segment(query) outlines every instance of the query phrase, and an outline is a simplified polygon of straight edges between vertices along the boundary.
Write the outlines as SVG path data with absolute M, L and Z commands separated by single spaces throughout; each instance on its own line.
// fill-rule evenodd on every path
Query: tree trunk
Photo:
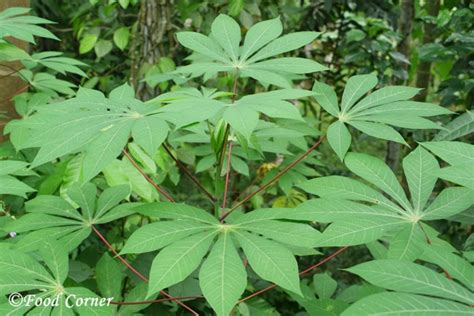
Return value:
M 15 95 L 26 90 L 27 86 L 23 80 L 14 74 L 23 67 L 20 62 L 2 62 L 0 65 L 0 141 L 2 141 L 6 138 L 3 135 L 3 129 L 8 121 L 17 116 L 16 112 L 14 108 L 14 104 L 11 100 Z M 0 12 L 8 8 L 15 7 L 29 7 L 29 0 L 0 0 Z M 8 41 L 22 49 L 28 50 L 28 44 L 29 43 L 12 38 L 7 38 Z
M 169 41 L 172 41 L 171 26 L 171 16 L 173 8 L 173 0 L 144 0 L 141 3 L 138 19 L 138 24 L 134 34 L 131 48 L 132 56 L 132 61 L 130 82 L 135 89 L 137 97 L 143 100 L 147 100 L 155 96 L 158 91 L 149 87 L 144 83 L 140 81 L 148 69 L 152 66 L 158 63 L 161 56 L 166 56 L 165 45 L 163 45 L 166 36 Z
M 408 60 L 410 53 L 411 35 L 413 23 L 414 15 L 414 5 L 413 0 L 402 0 L 400 4 L 400 15 L 398 25 L 398 31 L 402 37 L 401 41 L 397 44 L 397 51 L 404 55 Z M 387 148 L 385 160 L 392 170 L 398 170 L 400 162 L 400 157 L 401 145 L 395 142 L 389 141 L 387 144 Z M 394 79 L 394 84 L 407 84 L 407 79 Z M 403 63 L 402 68 L 406 71 L 408 71 L 408 64 Z
M 415 98 L 416 101 L 420 101 L 422 102 L 426 101 L 429 86 L 431 77 L 431 62 L 421 62 L 418 66 L 416 77 L 416 86 L 423 89 Z M 435 36 L 434 31 L 435 27 L 432 23 L 424 23 L 424 29 L 423 44 L 433 43 Z M 432 0 L 426 2 L 426 7 L 427 11 L 430 16 L 437 17 L 439 13 L 440 4 L 439 0 Z

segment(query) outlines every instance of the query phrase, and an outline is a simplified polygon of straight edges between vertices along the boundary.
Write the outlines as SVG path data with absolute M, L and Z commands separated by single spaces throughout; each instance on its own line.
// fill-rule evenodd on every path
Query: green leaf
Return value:
M 314 97 L 321 106 L 326 111 L 330 114 L 335 117 L 339 117 L 339 110 L 337 96 L 333 88 L 321 82 L 315 81 L 312 91 L 317 93 Z
M 241 60 L 244 61 L 250 56 L 266 44 L 280 36 L 282 32 L 282 26 L 279 16 L 277 18 L 260 22 L 252 26 L 248 31 L 245 37 L 241 55 Z
M 387 253 L 387 259 L 397 259 L 402 260 L 413 261 L 419 257 L 422 252 L 422 247 L 426 242 L 423 232 L 420 227 L 416 222 L 408 224 L 402 229 L 391 239 L 389 249 Z
M 362 263 L 346 270 L 358 275 L 374 285 L 386 288 L 391 290 L 409 293 L 430 295 L 454 300 L 468 304 L 474 303 L 474 294 L 469 291 L 455 282 L 426 267 L 414 263 L 396 260 L 385 259 L 387 260 L 378 260 Z
M 128 44 L 130 35 L 130 32 L 128 27 L 120 27 L 114 32 L 113 36 L 113 40 L 115 44 L 120 50 L 124 50 Z
M 315 274 L 313 277 L 313 286 L 316 293 L 320 299 L 325 298 L 330 298 L 335 292 L 337 288 L 337 282 L 326 273 L 323 273 L 319 274 Z
M 352 114 L 380 105 L 386 104 L 398 101 L 402 101 L 407 100 L 411 98 L 417 94 L 421 90 L 418 88 L 407 87 L 401 86 L 389 86 L 377 90 L 372 93 L 364 98 L 354 106 L 350 112 Z
M 36 261 L 30 256 L 23 253 L 19 251 L 6 249 L 2 249 L 2 254 L 0 257 L 0 276 L 8 275 L 34 279 L 49 283 L 54 282 L 49 273 Z M 0 291 L 3 295 L 8 293 L 3 293 L 3 288 L 8 285 L 2 282 L 0 284 Z
M 89 144 L 84 158 L 82 171 L 83 175 L 82 179 L 84 182 L 88 181 L 94 177 L 113 161 L 120 154 L 127 143 L 132 125 L 131 121 L 127 120 L 122 122 L 119 122 L 102 131 L 100 135 L 95 140 Z
M 311 248 L 313 248 L 317 246 L 315 242 L 318 238 L 320 234 L 317 230 L 306 224 L 271 220 L 263 221 L 253 223 L 245 224 L 242 228 L 274 240 L 281 243 L 296 246 Z
M 80 41 L 79 52 L 80 54 L 84 54 L 92 50 L 94 47 L 98 39 L 98 36 L 94 34 L 85 34 L 83 38 Z
M 354 116 L 367 115 L 379 115 L 390 115 L 396 117 L 400 115 L 405 115 L 415 116 L 426 117 L 449 114 L 454 114 L 447 109 L 437 105 L 424 102 L 408 101 L 397 101 L 386 104 L 379 105 L 362 111 Z
M 339 176 L 327 176 L 309 180 L 298 186 L 307 192 L 318 195 L 321 197 L 329 199 L 345 199 L 359 201 L 364 201 L 385 206 L 388 208 L 398 212 L 399 208 L 394 203 L 387 199 L 384 195 L 361 182 L 350 178 Z
M 276 58 L 252 64 L 251 67 L 253 69 L 257 68 L 260 69 L 275 72 L 285 72 L 295 74 L 302 74 L 318 72 L 322 71 L 327 70 L 327 68 L 316 62 L 312 60 L 303 58 L 295 57 L 283 57 L 281 58 Z
M 98 59 L 99 59 L 103 57 L 108 54 L 112 50 L 113 46 L 111 41 L 107 40 L 100 40 L 95 44 L 94 49 Z
M 97 189 L 95 185 L 91 183 L 86 183 L 82 186 L 76 184 L 69 187 L 67 191 L 67 195 L 76 203 L 80 206 L 82 213 L 84 218 L 91 221 L 96 209 L 95 200 L 96 202 Z
M 351 135 L 344 123 L 338 120 L 330 125 L 327 131 L 327 136 L 329 144 L 336 153 L 340 160 L 343 161 L 346 154 L 351 144 Z
M 384 124 L 380 123 L 360 121 L 355 121 L 349 120 L 347 123 L 366 134 L 373 137 L 392 141 L 406 145 L 408 145 L 402 136 L 393 128 Z
M 355 103 L 364 95 L 376 86 L 378 82 L 377 76 L 372 74 L 368 74 L 366 75 L 359 75 L 351 77 L 346 83 L 342 98 L 341 105 L 341 109 L 343 113 L 348 112 Z
M 449 141 L 470 134 L 474 132 L 474 119 L 471 113 L 466 112 L 456 118 L 450 122 L 445 126 L 446 130 L 441 131 L 432 139 L 435 141 Z
M 156 293 L 165 288 L 182 281 L 194 271 L 199 265 L 202 259 L 207 252 L 217 232 L 216 230 L 193 235 L 171 244 L 159 252 L 153 261 L 150 272 L 150 279 L 147 297 Z
M 135 122 L 132 129 L 132 134 L 134 141 L 138 144 L 144 149 L 146 153 L 153 157 L 158 149 L 167 137 L 169 130 L 168 124 L 167 124 L 161 119 L 157 117 L 151 116 L 147 116 L 142 119 Z
M 474 165 L 474 145 L 456 141 L 440 141 L 438 142 L 427 142 L 421 143 L 422 145 L 436 155 L 450 164 L 455 166 L 458 165 Z
M 46 240 L 43 244 L 39 250 L 42 257 L 47 266 L 56 280 L 57 283 L 62 284 L 68 276 L 69 268 L 69 262 L 68 253 L 65 247 L 61 243 L 51 240 Z
M 229 56 L 234 63 L 238 62 L 239 52 L 239 46 L 241 38 L 240 26 L 238 24 L 234 19 L 224 14 L 220 14 L 217 18 L 215 18 L 211 26 L 212 33 L 213 39 L 219 43 L 219 44 Z
M 204 223 L 211 224 L 219 224 L 220 222 L 213 216 L 209 213 L 203 210 L 181 203 L 160 202 L 158 203 L 148 203 L 135 208 L 133 209 L 137 212 L 147 216 L 157 217 L 167 219 L 178 219 L 191 220 Z
M 256 80 L 267 84 L 271 84 L 279 87 L 286 88 L 290 88 L 291 86 L 288 80 L 284 76 L 279 74 L 280 73 L 259 69 L 258 68 L 251 66 L 247 67 L 241 71 L 241 77 L 250 77 Z
M 162 221 L 148 224 L 138 229 L 130 236 L 120 254 L 133 253 L 139 253 L 148 252 L 160 249 L 174 242 L 182 239 L 186 237 L 209 229 L 211 226 L 187 220 L 178 220 L 174 221 Z
M 355 121 L 369 121 L 392 125 L 398 127 L 412 129 L 443 129 L 443 127 L 434 122 L 424 118 L 407 114 L 391 115 L 393 114 L 375 114 L 371 115 L 367 115 L 354 117 L 352 120 Z
M 26 211 L 29 213 L 41 213 L 60 216 L 71 218 L 79 220 L 83 220 L 81 214 L 69 203 L 62 198 L 57 196 L 43 195 L 37 195 L 34 199 L 30 200 L 25 203 Z
M 474 267 L 467 261 L 450 250 L 444 247 L 439 245 L 434 245 L 432 244 L 425 247 L 423 252 L 419 258 L 428 262 L 433 263 L 439 266 L 444 270 L 453 278 L 461 282 L 466 286 L 472 291 L 474 288 Z
M 436 172 L 439 168 L 439 165 L 435 157 L 425 150 L 422 146 L 419 146 L 403 159 L 403 168 L 408 185 L 413 206 L 416 213 L 420 213 L 424 208 L 434 188 L 436 181 L 437 181 Z
M 326 198 L 320 198 L 318 199 L 314 199 L 304 202 L 297 206 L 296 210 L 299 212 L 312 214 L 312 220 L 324 223 L 343 220 L 353 217 L 359 217 L 376 218 L 390 220 L 399 219 L 403 218 L 398 214 L 394 214 L 392 210 L 378 206 L 370 206 L 363 204 L 336 198 L 332 199 Z
M 463 165 L 452 166 L 444 168 L 438 170 L 437 175 L 438 177 L 443 179 L 466 187 L 474 190 L 474 169 L 470 163 Z
M 262 278 L 275 283 L 285 289 L 293 292 L 297 294 L 302 295 L 299 283 L 298 268 L 296 260 L 291 252 L 286 248 L 277 243 L 255 235 L 239 231 L 236 235 L 253 270 Z
M 229 315 L 246 287 L 247 283 L 247 275 L 244 266 L 240 257 L 236 250 L 229 233 L 226 232 L 221 234 L 218 240 L 213 247 L 208 257 L 204 262 L 199 273 L 199 283 L 204 296 L 218 316 L 225 316 Z
M 354 173 L 368 182 L 372 183 L 391 196 L 407 211 L 411 210 L 412 208 L 402 188 L 392 170 L 381 160 L 375 157 L 366 154 L 356 153 L 349 153 L 346 157 L 345 162 L 346 166 Z
M 0 194 L 6 194 L 15 195 L 23 197 L 26 197 L 26 193 L 35 191 L 37 191 L 24 183 L 11 176 L 5 175 L 1 176 L 0 177 Z
M 95 220 L 101 219 L 108 212 L 115 206 L 119 204 L 123 200 L 130 194 L 130 187 L 126 185 L 118 185 L 120 186 L 115 186 L 104 190 L 99 197 L 97 201 L 97 209 L 95 213 Z
M 249 141 L 252 134 L 258 123 L 258 115 L 255 111 L 248 109 L 245 107 L 230 106 L 226 110 L 223 115 L 224 120 L 237 132 L 241 134 Z
M 442 299 L 402 293 L 388 292 L 384 292 L 365 297 L 353 304 L 340 315 L 343 316 L 376 315 L 452 315 L 470 315 L 472 312 L 472 307 Z
M 443 190 L 436 198 L 426 209 L 422 214 L 423 220 L 428 220 L 445 219 L 462 212 L 471 206 L 474 202 L 474 191 L 470 189 L 466 188 L 458 187 L 448 187 Z
M 229 15 L 234 16 L 234 17 L 239 16 L 244 7 L 244 0 L 230 0 L 229 3 L 228 7 Z
M 122 268 L 119 262 L 110 257 L 109 253 L 105 253 L 97 263 L 96 270 L 96 277 L 97 285 L 103 297 L 111 297 L 115 300 L 119 300 L 121 298 L 122 284 L 123 275 L 121 270 Z
M 177 32 L 177 38 L 180 44 L 187 48 L 195 51 L 201 54 L 211 58 L 222 62 L 228 65 L 229 61 L 220 46 L 212 39 L 204 35 L 198 33 L 192 32 Z
M 368 243 L 376 240 L 383 236 L 387 232 L 395 229 L 407 222 L 399 218 L 381 217 L 374 217 L 354 217 L 349 219 L 338 221 L 330 225 L 320 236 L 317 242 L 319 247 L 350 246 Z
M 274 40 L 260 50 L 254 55 L 248 59 L 248 63 L 252 63 L 277 55 L 290 51 L 294 50 L 312 42 L 320 33 L 314 32 L 296 32 L 294 33 L 288 34 Z

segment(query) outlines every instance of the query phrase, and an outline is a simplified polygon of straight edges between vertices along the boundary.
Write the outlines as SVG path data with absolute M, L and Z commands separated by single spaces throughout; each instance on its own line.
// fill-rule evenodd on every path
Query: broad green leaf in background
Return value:
M 120 50 L 124 50 L 127 46 L 129 41 L 130 33 L 130 31 L 128 27 L 121 27 L 115 31 L 113 36 L 113 40 L 115 44 Z

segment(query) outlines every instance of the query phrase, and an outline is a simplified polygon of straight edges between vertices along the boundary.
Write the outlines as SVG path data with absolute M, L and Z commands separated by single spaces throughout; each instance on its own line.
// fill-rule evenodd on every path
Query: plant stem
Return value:
M 175 202 L 173 198 L 164 190 L 154 181 L 148 176 L 134 160 L 125 148 L 122 152 L 132 164 L 140 173 L 157 191 L 164 196 L 171 202 Z
M 227 212 L 222 215 L 220 219 L 222 221 L 234 211 L 239 207 L 249 200 L 255 195 L 269 187 L 296 165 L 304 159 L 316 148 L 321 144 L 325 137 L 323 135 L 318 141 L 301 156 L 278 173 L 271 179 L 267 183 L 263 185 L 258 189 L 247 196 L 242 200 L 235 205 Z
M 299 276 L 303 276 L 329 261 L 341 253 L 348 249 L 347 245 L 346 247 L 339 248 L 339 249 L 316 264 L 304 270 L 299 273 Z M 272 284 L 272 285 L 253 293 L 250 295 L 238 301 L 237 304 L 246 301 L 259 295 L 272 289 L 273 289 L 277 286 L 276 284 Z
M 230 131 L 230 125 L 226 124 L 223 141 L 223 144 L 220 150 L 219 157 L 219 161 L 216 178 L 220 176 L 222 169 L 224 159 L 225 155 L 225 151 L 227 146 L 228 138 Z M 238 80 L 238 75 L 236 75 L 233 85 L 232 92 L 233 93 L 231 103 L 234 104 L 237 96 Z
M 120 255 L 118 253 L 115 249 L 107 240 L 98 230 L 94 225 L 91 225 L 92 230 L 114 255 L 116 257 L 131 271 L 147 284 L 150 281 L 146 277 L 137 270 L 124 258 Z M 164 296 L 170 300 L 176 301 L 176 303 L 196 316 L 200 315 L 191 308 L 185 304 L 181 302 L 176 298 L 166 292 L 162 290 L 160 294 Z
M 206 189 L 192 173 L 183 165 L 171 151 L 167 145 L 163 144 L 163 147 L 170 157 L 174 160 L 177 165 L 198 187 L 208 198 L 211 202 L 211 203 L 215 203 L 217 201 L 216 197 L 215 197 L 208 191 Z
M 232 142 L 229 142 L 228 151 L 227 164 L 226 173 L 225 186 L 222 204 L 221 209 L 224 210 L 226 206 L 227 196 L 229 188 L 229 182 L 231 167 L 231 163 L 232 145 L 233 145 Z

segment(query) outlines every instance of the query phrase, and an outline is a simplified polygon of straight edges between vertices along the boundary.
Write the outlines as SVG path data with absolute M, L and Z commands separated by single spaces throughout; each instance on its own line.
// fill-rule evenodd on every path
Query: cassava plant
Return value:
M 447 109 L 434 104 L 411 101 L 420 89 L 401 86 L 380 87 L 375 73 L 350 77 L 339 99 L 334 89 L 313 76 L 327 68 L 311 59 L 292 56 L 295 49 L 314 44 L 318 32 L 297 32 L 284 35 L 279 18 L 256 23 L 242 37 L 240 25 L 230 16 L 220 15 L 213 21 L 210 35 L 191 32 L 177 32 L 178 43 L 191 51 L 188 64 L 146 81 L 174 81 L 173 89 L 145 102 L 135 98 L 134 90 L 126 83 L 106 95 L 99 91 L 80 87 L 76 93 L 68 82 L 58 81 L 47 89 L 30 78 L 39 78 L 29 70 L 21 75 L 30 82 L 32 91 L 16 100 L 21 118 L 10 122 L 5 131 L 10 135 L 10 159 L 0 161 L 0 194 L 5 195 L 4 216 L 0 218 L 0 230 L 5 237 L 0 244 L 0 311 L 6 315 L 136 315 L 167 301 L 173 313 L 232 315 L 263 315 L 267 302 L 252 303 L 259 295 L 278 287 L 311 315 L 374 315 L 391 314 L 432 315 L 473 314 L 474 297 L 473 252 L 455 247 L 438 235 L 436 220 L 457 220 L 463 214 L 472 221 L 474 198 L 474 146 L 449 137 L 456 134 L 456 126 L 445 127 L 427 118 L 454 114 Z M 13 59 L 6 35 L 28 40 L 35 36 L 54 37 L 37 24 L 48 21 L 22 15 L 25 11 L 15 9 L 0 13 L 0 56 Z M 408 153 L 403 159 L 403 177 L 397 175 L 379 158 L 350 148 L 360 135 L 404 144 Z M 337 282 L 327 274 L 315 274 L 312 287 L 303 278 L 355 245 L 354 253 L 368 249 L 372 260 L 342 267 L 353 284 L 345 290 L 337 291 Z M 83 76 L 77 62 L 54 53 L 22 54 L 25 66 L 41 65 L 59 73 L 70 72 Z M 14 306 L 4 298 L 16 292 L 59 299 L 57 306 Z M 318 169 L 325 157 L 317 150 L 326 143 L 333 149 L 323 154 L 336 156 L 346 168 L 341 175 L 326 175 Z M 319 130 L 313 117 L 302 115 L 302 104 L 323 109 L 331 117 L 329 126 Z M 94 269 L 81 270 L 78 259 L 87 256 L 87 245 L 103 243 Z M 190 188 L 175 185 L 181 182 L 177 168 L 190 179 L 185 186 L 195 185 L 202 197 L 197 204 L 185 199 Z M 257 201 L 265 190 L 282 190 L 287 197 L 272 204 Z M 82 306 L 78 302 L 86 298 L 110 298 L 113 304 L 97 307 Z M 429 137 L 415 142 L 399 130 L 424 130 Z M 251 168 L 255 162 L 272 163 L 271 171 L 260 175 Z M 248 189 L 232 182 L 234 178 L 247 179 L 256 175 Z M 184 158 L 183 152 L 191 152 L 200 159 L 195 165 Z M 295 84 L 302 80 L 315 82 L 311 91 Z M 77 304 L 71 308 L 67 302 L 71 294 Z M 230 88 L 217 90 L 219 80 Z M 360 285 L 354 283 L 357 276 L 366 281 Z

